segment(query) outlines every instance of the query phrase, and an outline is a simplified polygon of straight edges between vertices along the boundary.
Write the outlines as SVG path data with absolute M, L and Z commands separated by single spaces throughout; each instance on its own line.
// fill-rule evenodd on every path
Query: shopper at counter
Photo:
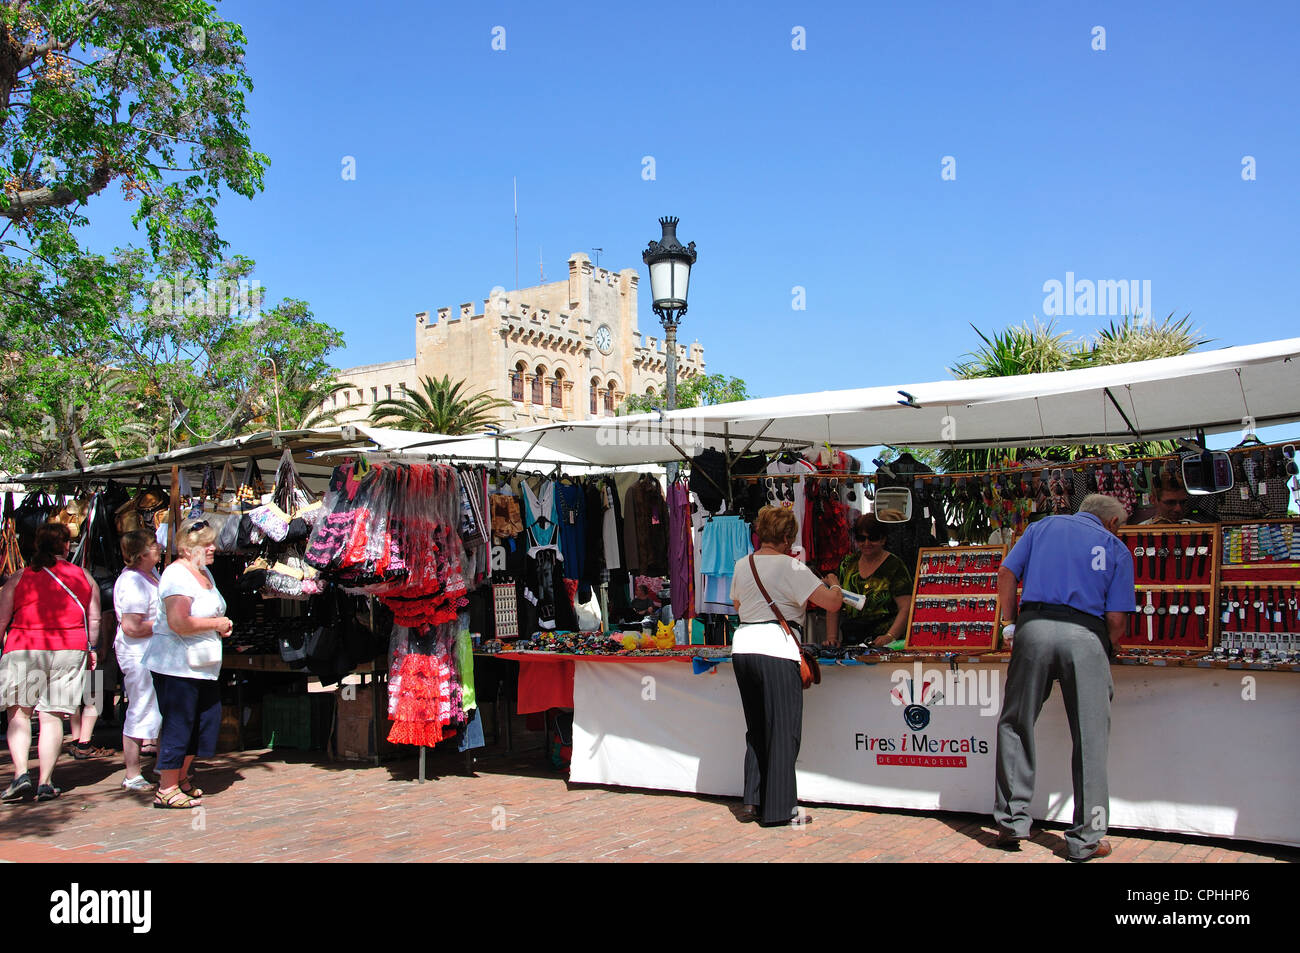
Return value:
M 160 780 L 153 804 L 157 808 L 196 808 L 203 792 L 195 786 L 189 772 L 195 757 L 210 757 L 215 751 L 220 725 L 221 707 L 218 683 L 222 651 L 221 640 L 232 634 L 232 621 L 224 615 L 227 606 L 208 568 L 215 554 L 215 530 L 206 520 L 183 522 L 177 534 L 177 548 L 182 556 L 165 569 L 159 584 L 159 610 L 143 661 L 152 674 L 162 720 L 157 764 Z
M 799 665 L 799 646 L 775 619 L 778 611 L 796 633 L 807 606 L 839 607 L 843 597 L 839 587 L 827 588 L 801 561 L 789 555 L 799 530 L 793 511 L 775 505 L 761 508 L 753 526 L 760 545 L 751 568 L 749 556 L 736 562 L 731 593 L 740 622 L 732 646 L 732 661 L 746 720 L 746 748 L 744 770 L 745 820 L 755 820 L 766 826 L 810 824 L 812 817 L 798 812 L 795 765 L 801 741 L 802 721 L 802 689 Z M 773 603 L 764 598 L 754 575 L 756 570 Z
M 842 641 L 847 645 L 866 644 L 882 646 L 903 637 L 908 618 L 912 584 L 911 575 L 902 560 L 885 550 L 884 542 L 888 534 L 888 526 L 878 520 L 873 512 L 859 517 L 854 526 L 855 551 L 846 555 L 836 574 L 827 574 L 824 581 L 829 585 L 839 585 L 846 592 L 865 596 L 863 609 L 858 610 L 849 605 L 828 609 L 826 644 L 835 645 Z
M 1113 687 L 1108 656 L 1123 635 L 1135 603 L 1133 558 L 1116 533 L 1127 517 L 1124 505 L 1111 496 L 1092 494 L 1084 498 L 1077 515 L 1055 515 L 1032 524 L 1003 561 L 997 578 L 1004 619 L 1017 625 L 997 734 L 995 808 L 998 847 L 1014 850 L 1030 835 L 1029 805 L 1033 795 L 1036 763 L 1034 725 L 1055 681 L 1060 681 L 1073 742 L 1074 825 L 1065 832 L 1068 859 L 1079 862 L 1111 854 L 1111 845 L 1104 839 L 1109 819 L 1107 760 Z M 1015 608 L 1018 580 L 1024 587 L 1019 609 Z

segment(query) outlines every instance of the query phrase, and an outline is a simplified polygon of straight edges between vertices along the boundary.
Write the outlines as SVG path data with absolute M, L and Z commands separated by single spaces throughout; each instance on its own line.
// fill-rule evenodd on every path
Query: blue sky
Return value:
M 1154 312 L 1186 314 L 1217 347 L 1296 336 L 1300 129 L 1300 4 L 1122 3 L 696 4 L 620 5 L 224 0 L 217 9 L 247 31 L 253 143 L 273 159 L 265 192 L 251 202 L 232 195 L 219 206 L 224 239 L 254 260 L 271 297 L 298 296 L 347 336 L 339 367 L 413 356 L 415 312 L 484 298 L 494 285 L 514 287 L 513 176 L 519 179 L 519 281 L 537 283 L 539 248 L 548 281 L 561 277 L 568 254 L 603 246 L 602 266 L 642 269 L 641 331 L 659 333 L 639 255 L 665 213 L 681 217 L 679 236 L 699 249 L 682 336 L 704 342 L 709 370 L 744 377 L 756 396 L 937 379 L 979 342 L 970 324 L 989 331 L 1044 315 L 1044 283 L 1056 278 L 1150 281 Z M 105 245 L 131 240 L 121 207 L 96 226 Z M 1059 318 L 1058 327 L 1083 335 L 1107 324 L 1109 316 Z M 1242 180 L 1244 156 L 1254 156 L 1256 179 Z M 341 176 L 344 156 L 355 157 L 356 179 Z M 792 309 L 795 286 L 805 288 L 806 310 Z M 944 156 L 955 159 L 955 179 L 941 178 Z M 806 50 L 791 49 L 795 27 L 804 28 Z M 494 27 L 504 27 L 505 51 L 493 50 Z M 643 178 L 644 156 L 654 156 L 654 180 Z M 1105 28 L 1105 51 L 1093 50 L 1097 26 Z

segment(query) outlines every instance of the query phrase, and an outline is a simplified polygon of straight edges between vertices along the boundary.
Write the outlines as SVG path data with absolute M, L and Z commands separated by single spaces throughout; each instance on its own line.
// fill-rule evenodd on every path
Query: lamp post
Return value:
M 697 257 L 694 241 L 683 247 L 676 237 L 676 229 L 679 219 L 670 215 L 659 219 L 663 235 L 658 241 L 651 241 L 643 254 L 643 261 L 649 267 L 653 309 L 665 331 L 666 365 L 667 379 L 665 396 L 668 411 L 676 409 L 677 371 L 676 330 L 681 318 L 686 312 L 690 271 Z M 669 481 L 676 480 L 677 464 L 672 462 L 668 468 Z

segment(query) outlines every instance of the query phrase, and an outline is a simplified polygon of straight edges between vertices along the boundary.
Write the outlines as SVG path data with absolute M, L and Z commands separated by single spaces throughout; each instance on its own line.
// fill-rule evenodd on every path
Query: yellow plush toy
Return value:
M 655 638 L 656 647 L 662 650 L 667 650 L 673 648 L 676 643 L 675 630 L 672 624 L 661 621 L 658 626 Z
M 638 636 L 633 633 L 627 633 L 622 636 L 622 645 L 625 650 L 630 651 L 637 649 L 638 645 Z

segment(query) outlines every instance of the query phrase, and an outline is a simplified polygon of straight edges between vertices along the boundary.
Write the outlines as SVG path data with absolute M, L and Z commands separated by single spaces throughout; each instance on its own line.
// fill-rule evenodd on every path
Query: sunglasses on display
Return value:
M 1298 466 L 1295 458 L 1296 454 L 1294 445 L 1287 445 L 1282 448 L 1282 454 L 1285 459 L 1285 470 L 1288 475 L 1293 476 L 1300 475 L 1300 466 Z

